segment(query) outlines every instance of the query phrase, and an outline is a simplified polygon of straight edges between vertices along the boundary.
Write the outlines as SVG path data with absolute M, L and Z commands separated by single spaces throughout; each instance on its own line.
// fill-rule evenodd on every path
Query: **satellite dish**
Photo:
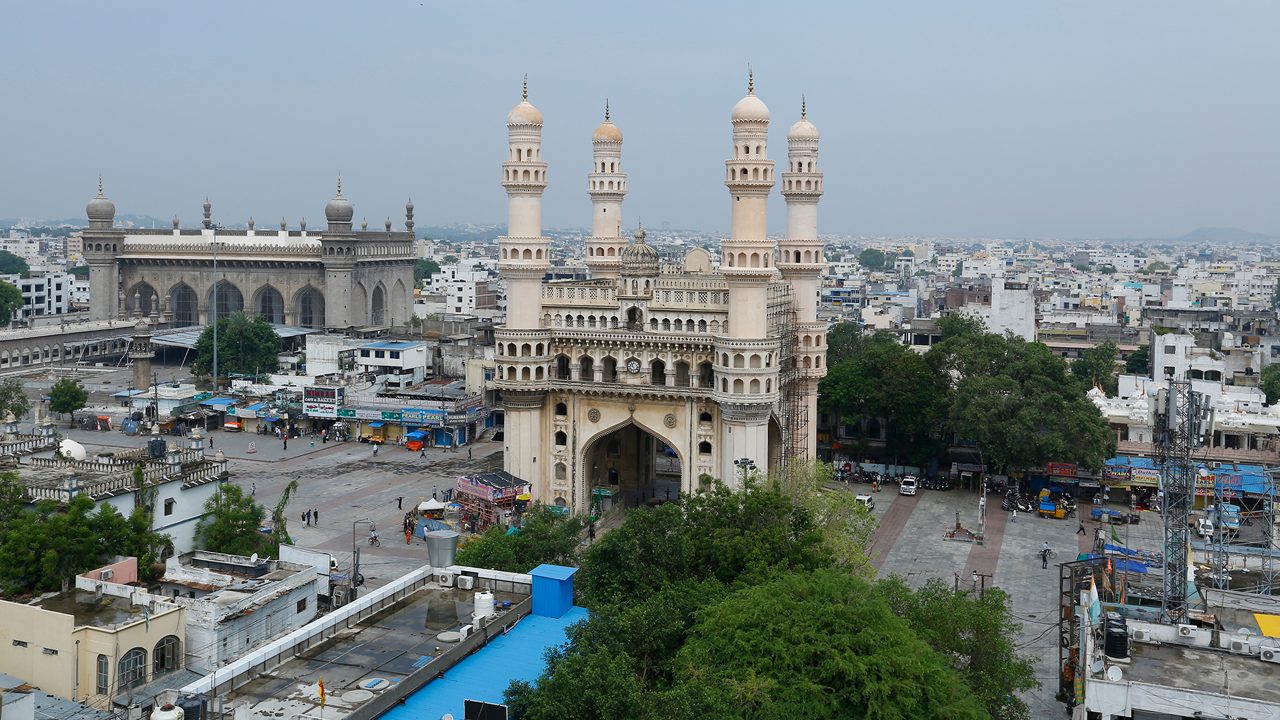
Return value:
M 1123 677 L 1123 673 L 1120 667 L 1115 665 L 1113 665 L 1107 668 L 1106 675 L 1107 679 L 1113 682 L 1119 682 Z
M 257 563 L 258 559 L 258 555 L 255 551 L 255 553 L 253 553 L 250 559 L 251 563 Z
M 59 445 L 59 451 L 65 456 L 77 461 L 84 461 L 87 457 L 87 452 L 84 446 L 74 440 L 68 439 L 63 439 Z
M 1096 659 L 1091 663 L 1090 668 L 1092 672 L 1096 674 L 1101 673 L 1104 669 L 1104 662 L 1100 659 Z

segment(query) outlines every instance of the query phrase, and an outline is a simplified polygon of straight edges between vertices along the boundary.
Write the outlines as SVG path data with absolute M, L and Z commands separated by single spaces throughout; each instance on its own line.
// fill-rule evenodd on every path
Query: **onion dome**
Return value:
M 522 92 L 522 100 L 509 113 L 507 119 L 507 125 L 536 125 L 541 126 L 543 122 L 543 117 L 540 111 L 528 101 L 527 77 L 526 75 Z
M 593 141 L 622 142 L 623 138 L 622 134 L 618 128 L 611 121 L 608 101 L 606 101 L 604 120 L 595 130 L 592 137 Z
M 753 74 L 749 71 L 748 93 L 732 108 L 731 121 L 736 122 L 768 122 L 770 118 L 770 113 L 767 107 L 754 93 Z
M 100 175 L 97 195 L 89 201 L 86 207 L 86 214 L 92 225 L 103 224 L 109 226 L 114 222 L 115 204 L 104 196 L 102 180 Z
M 353 205 L 341 194 L 341 182 L 339 176 L 336 196 L 326 204 L 325 211 L 326 220 L 330 226 L 346 225 L 349 229 L 354 214 Z
M 818 140 L 820 136 L 819 132 L 815 125 L 807 119 L 807 104 L 802 97 L 802 111 L 800 120 L 793 124 L 788 133 L 788 140 Z
M 646 234 L 642 226 L 635 231 L 633 242 L 625 247 L 621 253 L 621 274 L 625 277 L 652 277 L 659 275 L 659 254 L 653 246 L 649 246 L 645 241 Z

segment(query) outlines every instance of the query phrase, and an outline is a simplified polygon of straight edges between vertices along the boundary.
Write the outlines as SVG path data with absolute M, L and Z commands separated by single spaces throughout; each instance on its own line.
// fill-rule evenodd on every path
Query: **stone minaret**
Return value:
M 88 204 L 86 210 L 89 224 L 82 234 L 84 255 L 90 267 L 90 319 L 95 320 L 115 319 L 121 310 L 119 294 L 119 276 L 116 256 L 123 246 L 124 230 L 114 228 L 115 205 L 104 196 L 102 180 L 99 176 L 98 193 Z
M 819 131 L 807 118 L 807 106 L 802 98 L 801 117 L 788 132 L 788 171 L 782 174 L 782 192 L 787 206 L 787 235 L 779 244 L 778 268 L 793 290 L 798 341 L 795 357 L 804 407 L 801 417 L 795 419 L 792 430 L 798 437 L 791 446 L 805 448 L 806 460 L 813 459 L 816 450 L 817 396 L 818 381 L 825 375 L 826 324 L 817 320 L 817 302 L 820 280 L 826 266 L 822 244 L 817 235 L 817 206 L 823 191 L 823 176 L 818 166 Z
M 152 361 L 154 357 L 154 352 L 150 327 L 145 320 L 140 320 L 135 325 L 135 329 L 128 348 L 128 356 L 132 364 L 133 372 L 133 389 L 145 390 L 152 386 Z
M 541 450 L 548 447 L 543 426 L 549 377 L 546 373 L 550 354 L 550 333 L 541 316 L 542 281 L 550 265 L 550 240 L 541 235 L 541 198 L 547 184 L 547 166 L 540 156 L 543 116 L 528 100 L 527 81 L 520 101 L 507 116 L 509 141 L 508 156 L 502 167 L 502 183 L 508 195 L 508 235 L 499 238 L 499 271 L 507 287 L 506 323 L 494 333 L 497 347 L 497 386 L 502 395 L 505 414 L 504 469 L 534 485 L 534 499 L 547 502 L 550 457 Z
M 627 176 L 621 165 L 622 133 L 611 120 L 609 106 L 606 101 L 604 120 L 593 133 L 593 166 L 588 178 L 588 188 L 592 203 L 592 235 L 587 244 L 586 264 L 590 270 L 592 278 L 619 278 L 621 253 L 627 242 L 621 235 L 621 205 L 626 192 Z
M 716 342 L 718 388 L 715 392 L 729 430 L 721 444 L 721 468 L 734 468 L 733 460 L 749 459 L 762 471 L 778 458 L 769 458 L 768 425 L 771 407 L 778 396 L 778 339 L 769 337 L 769 284 L 776 276 L 773 260 L 774 245 L 767 237 L 767 201 L 774 183 L 774 163 L 767 157 L 767 141 L 770 112 L 764 103 L 755 95 L 753 77 L 749 74 L 747 94 L 733 107 L 731 116 L 733 149 L 731 159 L 726 161 L 726 184 L 731 196 L 731 237 L 722 241 L 721 272 L 728 286 L 729 304 L 728 328 Z

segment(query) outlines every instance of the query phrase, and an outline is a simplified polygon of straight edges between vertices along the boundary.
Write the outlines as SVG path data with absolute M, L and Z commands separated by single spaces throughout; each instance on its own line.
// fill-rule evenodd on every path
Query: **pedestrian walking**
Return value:
M 256 482 L 252 483 L 251 493 L 251 497 L 256 496 Z
M 215 438 L 211 435 L 209 439 L 209 445 L 211 449 L 214 447 L 214 442 Z
M 312 521 L 313 525 L 318 525 L 318 521 L 319 515 L 318 509 L 312 509 Z
M 304 526 L 309 526 L 310 524 L 311 513 L 310 509 L 304 511 L 303 518 Z
M 1080 520 L 1076 534 L 1079 535 L 1085 535 L 1086 533 L 1085 527 L 1082 520 Z
M 411 544 L 412 531 L 411 527 L 406 526 L 405 531 L 406 545 Z
M 302 520 L 304 523 L 304 527 L 307 523 L 308 515 L 306 511 L 304 511 L 301 515 Z
M 288 438 L 286 436 L 283 440 L 283 450 L 287 451 Z
M 1042 569 L 1047 569 L 1050 550 L 1049 545 L 1046 540 L 1042 545 L 1041 553 L 1042 563 Z
M 373 443 L 373 453 L 372 451 L 373 456 L 377 456 L 379 451 L 380 445 L 379 443 Z
M 398 496 L 397 499 L 397 508 L 398 510 L 402 510 L 402 506 L 403 496 Z
M 596 527 L 595 522 L 590 522 L 588 528 L 588 535 L 590 541 L 594 542 L 596 535 Z
M 472 452 L 472 448 L 468 447 L 468 458 L 470 461 L 473 457 Z
M 421 447 L 420 452 L 420 458 L 425 458 L 425 453 L 426 447 L 425 445 Z

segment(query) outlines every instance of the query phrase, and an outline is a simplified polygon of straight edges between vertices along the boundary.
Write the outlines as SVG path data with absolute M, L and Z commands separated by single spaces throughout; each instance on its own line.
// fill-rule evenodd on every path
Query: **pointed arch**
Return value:
M 267 322 L 275 324 L 284 324 L 285 315 L 284 310 L 284 300 L 281 292 L 270 284 L 266 284 L 256 291 L 252 302 L 253 314 L 264 318 Z
M 294 305 L 294 322 L 301 327 L 319 329 L 325 327 L 325 299 L 322 293 L 315 287 L 307 285 L 295 294 Z
M 387 315 L 386 309 L 387 299 L 387 293 L 383 284 L 380 281 L 374 288 L 370 298 L 369 315 L 371 325 L 381 325 L 385 323 Z

